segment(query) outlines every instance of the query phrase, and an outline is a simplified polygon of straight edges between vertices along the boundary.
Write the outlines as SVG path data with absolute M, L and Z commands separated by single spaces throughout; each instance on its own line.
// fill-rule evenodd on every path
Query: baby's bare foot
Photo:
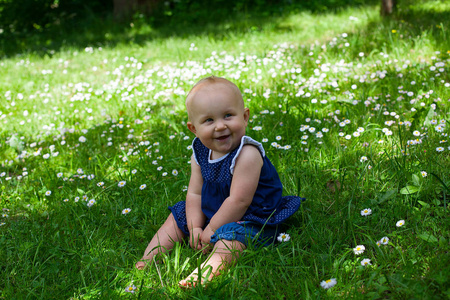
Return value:
M 204 278 L 203 277 L 200 281 L 197 273 L 191 273 L 186 279 L 182 280 L 179 282 L 179 286 L 183 288 L 190 288 L 195 287 L 199 285 L 204 286 L 207 280 Z
M 217 275 L 219 275 L 219 273 L 213 274 L 211 266 L 207 266 L 202 269 L 201 270 L 202 275 L 199 279 L 198 270 L 199 269 L 195 269 L 186 279 L 182 280 L 179 282 L 179 286 L 183 288 L 190 288 L 195 287 L 199 285 L 204 286 L 210 281 Z

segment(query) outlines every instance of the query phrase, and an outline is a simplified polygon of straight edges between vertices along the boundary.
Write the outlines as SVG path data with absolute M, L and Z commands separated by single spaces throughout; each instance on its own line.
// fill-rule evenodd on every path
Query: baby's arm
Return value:
M 200 237 L 203 232 L 203 228 L 206 218 L 201 209 L 201 195 L 203 180 L 200 167 L 192 155 L 191 162 L 191 173 L 189 185 L 186 198 L 186 215 L 189 232 L 190 238 L 189 236 L 190 246 L 194 249 L 201 249 L 202 247 Z
M 244 215 L 251 203 L 258 185 L 260 175 L 263 162 L 260 152 L 256 147 L 249 145 L 245 145 L 242 149 L 236 161 L 234 171 L 230 192 L 230 196 L 226 199 L 211 220 L 209 225 L 205 229 L 202 235 L 202 243 L 209 243 L 211 235 L 220 227 L 228 223 L 239 221 Z

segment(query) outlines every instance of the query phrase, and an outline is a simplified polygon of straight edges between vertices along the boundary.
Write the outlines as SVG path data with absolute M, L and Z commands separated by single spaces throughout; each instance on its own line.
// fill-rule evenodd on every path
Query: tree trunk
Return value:
M 381 8 L 380 12 L 381 16 L 387 16 L 393 13 L 394 10 L 396 6 L 396 0 L 381 0 Z
M 115 19 L 120 20 L 131 16 L 132 14 L 137 12 L 145 14 L 151 14 L 158 6 L 161 1 L 159 0 L 113 0 L 113 6 L 114 4 L 113 13 Z

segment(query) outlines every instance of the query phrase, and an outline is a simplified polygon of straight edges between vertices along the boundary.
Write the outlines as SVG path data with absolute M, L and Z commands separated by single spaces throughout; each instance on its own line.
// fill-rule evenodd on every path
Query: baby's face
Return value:
M 221 83 L 207 84 L 199 87 L 192 96 L 187 106 L 190 119 L 188 126 L 189 130 L 193 132 L 207 148 L 212 149 L 212 158 L 216 159 L 230 152 L 239 146 L 241 138 L 245 135 L 245 131 L 249 117 L 249 109 L 245 108 L 241 97 L 229 85 Z

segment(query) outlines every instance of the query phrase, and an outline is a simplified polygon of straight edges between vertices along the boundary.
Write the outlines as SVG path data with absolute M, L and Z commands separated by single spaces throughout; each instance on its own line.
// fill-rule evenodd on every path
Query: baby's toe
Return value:
M 145 268 L 146 264 L 144 261 L 140 261 L 136 263 L 135 266 L 138 270 L 141 270 Z
M 179 282 L 179 286 L 182 288 L 187 289 L 191 288 L 195 286 L 194 282 L 191 279 L 190 281 L 186 280 L 182 280 Z

